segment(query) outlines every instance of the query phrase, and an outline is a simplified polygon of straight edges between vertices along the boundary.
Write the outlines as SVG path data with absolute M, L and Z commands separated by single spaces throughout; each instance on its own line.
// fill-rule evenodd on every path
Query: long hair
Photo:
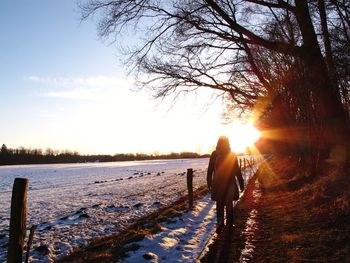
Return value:
M 218 153 L 223 154 L 230 153 L 231 151 L 230 145 L 228 137 L 224 136 L 220 136 L 217 143 L 216 150 Z

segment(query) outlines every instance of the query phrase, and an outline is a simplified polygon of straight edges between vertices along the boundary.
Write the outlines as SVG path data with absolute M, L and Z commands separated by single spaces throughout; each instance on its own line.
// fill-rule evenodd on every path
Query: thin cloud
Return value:
M 32 75 L 28 77 L 29 81 L 44 85 L 51 89 L 51 90 L 40 94 L 40 96 L 68 99 L 89 100 L 111 100 L 129 93 L 133 83 L 128 79 L 117 77 L 106 76 L 98 75 L 100 76 L 80 77 L 44 77 Z
M 42 94 L 47 97 L 58 98 L 70 99 L 89 100 L 98 100 L 104 92 L 102 90 L 98 89 L 88 89 L 80 87 L 68 90 L 54 91 L 50 91 L 46 93 Z

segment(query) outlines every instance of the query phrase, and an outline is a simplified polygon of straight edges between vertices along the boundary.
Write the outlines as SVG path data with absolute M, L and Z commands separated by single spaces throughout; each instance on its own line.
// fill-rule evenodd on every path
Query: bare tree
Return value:
M 337 75 L 330 70 L 331 46 L 328 28 L 329 22 L 325 8 L 332 5 L 342 26 L 348 29 L 349 13 L 346 5 L 331 0 L 328 5 L 322 0 L 318 1 L 319 13 L 316 17 L 314 1 L 296 0 L 249 0 L 241 1 L 223 0 L 219 1 L 205 0 L 182 1 L 178 0 L 161 1 L 153 0 L 93 0 L 82 4 L 83 19 L 101 11 L 101 19 L 99 25 L 99 33 L 101 37 L 118 37 L 135 29 L 135 34 L 139 39 L 135 46 L 130 48 L 128 59 L 141 84 L 154 90 L 156 97 L 162 97 L 174 93 L 191 91 L 206 88 L 213 88 L 229 98 L 234 108 L 253 109 L 256 102 L 262 99 L 267 101 L 266 108 L 279 107 L 283 101 L 288 101 L 289 110 L 295 108 L 295 115 L 290 120 L 290 127 L 306 113 L 312 142 L 318 150 L 314 155 L 322 154 L 325 158 L 335 146 L 344 145 L 349 136 L 349 129 L 343 104 L 347 94 L 339 92 Z M 327 59 L 324 58 L 323 46 L 326 48 Z M 317 35 L 323 32 L 324 42 Z M 279 118 L 289 117 L 284 115 Z M 316 25 L 320 21 L 321 26 Z

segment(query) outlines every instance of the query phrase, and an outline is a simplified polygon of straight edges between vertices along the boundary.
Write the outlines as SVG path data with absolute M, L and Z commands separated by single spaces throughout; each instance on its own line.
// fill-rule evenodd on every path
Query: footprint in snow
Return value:
M 42 245 L 38 247 L 33 250 L 43 255 L 48 255 L 50 252 L 50 250 L 48 246 L 46 245 Z
M 158 256 L 155 254 L 151 252 L 147 252 L 149 253 L 145 253 L 142 257 L 145 259 L 150 261 L 151 262 L 158 262 Z
M 133 208 L 139 208 L 145 204 L 142 203 L 138 203 L 134 205 L 133 204 Z
M 125 212 L 131 209 L 130 208 L 129 206 L 120 206 L 110 205 L 108 206 L 105 208 L 104 207 L 104 211 L 111 213 L 120 212 Z
M 50 230 L 53 226 L 53 224 L 48 222 L 45 222 L 41 223 L 37 225 L 37 229 L 38 231 L 45 230 Z
M 91 217 L 87 214 L 85 213 L 84 213 L 82 214 L 80 214 L 78 218 L 79 219 L 86 219 Z
M 155 202 L 150 206 L 153 208 L 158 208 L 162 207 L 162 206 L 161 202 L 157 201 Z
M 62 220 L 67 220 L 69 217 L 69 215 L 66 216 L 62 217 L 58 220 L 64 221 Z
M 85 212 L 87 208 L 85 207 L 83 207 L 81 208 L 74 213 L 79 214 L 80 214 L 84 212 L 84 210 Z

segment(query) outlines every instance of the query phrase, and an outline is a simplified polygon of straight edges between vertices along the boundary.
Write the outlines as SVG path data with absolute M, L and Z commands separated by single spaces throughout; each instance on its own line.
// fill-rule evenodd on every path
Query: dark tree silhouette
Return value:
M 8 150 L 6 145 L 4 144 L 3 143 L 0 151 L 2 152 L 0 153 L 4 155 L 8 153 Z
M 341 53 L 347 49 L 341 45 L 340 52 L 336 52 L 335 47 L 340 47 L 335 38 L 344 39 L 347 47 L 349 44 L 349 7 L 345 1 L 263 0 L 228 1 L 198 0 L 189 1 L 121 0 L 112 1 L 100 0 L 92 0 L 82 5 L 83 19 L 100 12 L 99 33 L 102 38 L 114 37 L 117 42 L 118 37 L 135 29 L 135 36 L 139 36 L 139 41 L 129 47 L 127 59 L 139 80 L 140 85 L 152 88 L 156 97 L 163 97 L 173 93 L 186 92 L 206 88 L 213 88 L 229 101 L 229 109 L 254 110 L 259 104 L 259 111 L 268 116 L 260 118 L 284 132 L 280 133 L 282 140 L 288 141 L 289 137 L 293 137 L 299 146 L 305 144 L 314 172 L 320 160 L 327 158 L 336 149 L 349 147 L 349 102 L 348 95 L 349 83 L 347 74 L 340 75 L 341 69 L 337 68 Z M 350 65 L 347 59 L 344 64 Z
M 138 153 L 134 154 L 130 153 L 125 154 L 105 155 L 83 155 L 75 151 L 73 152 L 68 150 L 60 151 L 48 148 L 44 151 L 41 149 L 29 149 L 22 147 L 11 149 L 13 148 L 7 148 L 5 144 L 3 144 L 0 153 L 0 165 L 29 164 L 37 164 L 60 163 L 71 163 L 98 162 L 132 161 L 139 160 L 168 159 L 193 158 L 199 158 L 208 157 L 208 155 L 202 155 L 191 152 L 187 152 L 164 154 L 150 154 Z

